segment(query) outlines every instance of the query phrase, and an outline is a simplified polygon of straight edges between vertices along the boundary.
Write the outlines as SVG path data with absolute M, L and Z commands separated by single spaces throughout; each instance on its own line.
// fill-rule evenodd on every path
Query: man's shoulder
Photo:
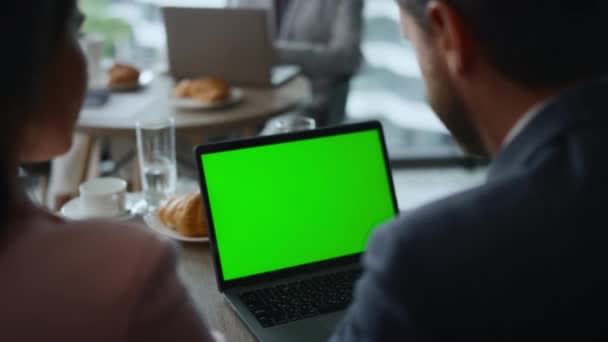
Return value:
M 399 260 L 407 259 L 420 260 L 425 258 L 444 257 L 448 258 L 452 255 L 462 255 L 465 250 L 486 244 L 493 233 L 496 239 L 500 237 L 500 227 L 507 227 L 510 223 L 516 225 L 525 218 L 510 213 L 525 210 L 526 189 L 530 181 L 523 175 L 494 181 L 431 203 L 404 213 L 392 221 L 377 229 L 370 240 L 368 250 L 371 257 L 377 255 L 383 258 Z
M 421 235 L 436 234 L 447 229 L 449 226 L 463 224 L 471 221 L 473 217 L 477 217 L 491 211 L 503 201 L 512 194 L 514 184 L 526 180 L 514 179 L 502 179 L 496 182 L 487 183 L 443 198 L 404 212 L 383 227 L 384 234 L 396 234 L 402 239 L 415 239 Z

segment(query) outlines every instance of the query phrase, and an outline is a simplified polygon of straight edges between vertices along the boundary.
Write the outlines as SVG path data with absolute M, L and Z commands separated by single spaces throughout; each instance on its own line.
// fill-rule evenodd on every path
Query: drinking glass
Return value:
M 306 130 L 311 130 L 316 128 L 316 122 L 313 118 L 305 116 L 284 116 L 286 117 L 281 117 L 271 120 L 263 130 L 262 135 L 271 135 L 278 134 L 287 133 Z
M 173 118 L 153 120 L 138 121 L 136 125 L 137 144 L 141 175 L 141 179 L 145 202 L 145 208 L 144 212 L 149 212 L 158 208 L 163 200 L 175 193 L 177 178 L 176 147 L 175 138 L 175 124 Z
M 96 89 L 103 88 L 106 81 L 106 77 L 103 70 L 102 64 L 104 47 L 105 47 L 105 38 L 100 34 L 93 33 L 82 36 L 79 40 L 80 45 L 87 62 L 88 89 Z
M 121 35 L 113 39 L 114 56 L 114 62 L 133 66 L 143 71 L 143 67 L 141 64 L 141 49 L 132 35 Z

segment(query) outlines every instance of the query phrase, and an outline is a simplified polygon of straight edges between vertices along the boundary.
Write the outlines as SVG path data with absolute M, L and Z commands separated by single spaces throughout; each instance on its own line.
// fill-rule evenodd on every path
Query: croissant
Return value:
M 109 86 L 120 86 L 136 84 L 138 82 L 140 75 L 140 71 L 136 68 L 130 65 L 117 63 L 112 66 L 108 73 L 109 75 Z
M 204 214 L 204 210 L 200 193 L 189 193 L 173 197 L 166 201 L 160 208 L 158 214 L 159 220 L 166 226 L 187 237 L 204 237 L 208 236 L 208 228 Z
M 215 78 L 202 78 L 198 79 L 181 81 L 175 88 L 175 95 L 179 98 L 189 98 L 198 100 L 207 103 L 220 103 L 226 101 L 230 95 L 230 86 L 226 81 Z

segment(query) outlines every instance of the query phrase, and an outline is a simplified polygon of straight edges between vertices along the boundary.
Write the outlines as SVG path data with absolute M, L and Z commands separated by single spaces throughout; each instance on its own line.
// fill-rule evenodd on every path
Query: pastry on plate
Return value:
M 109 78 L 108 85 L 111 87 L 130 87 L 138 85 L 139 82 L 140 72 L 138 69 L 130 65 L 117 63 L 112 66 L 108 72 Z
M 190 79 L 183 80 L 179 82 L 175 89 L 175 96 L 178 98 L 192 99 L 207 103 L 213 104 L 222 103 L 228 100 L 230 96 L 230 86 L 225 80 L 209 77 L 208 78 Z
M 161 206 L 158 212 L 158 218 L 165 226 L 187 237 L 208 237 L 208 228 L 204 214 L 204 210 L 201 197 L 199 193 L 189 193 L 170 198 Z

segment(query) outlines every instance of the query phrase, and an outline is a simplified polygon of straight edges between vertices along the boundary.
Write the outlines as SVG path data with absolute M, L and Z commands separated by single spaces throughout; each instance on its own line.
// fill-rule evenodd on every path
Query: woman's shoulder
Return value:
M 37 243 L 44 243 L 54 246 L 59 246 L 70 249 L 80 249 L 85 247 L 93 250 L 117 252 L 121 249 L 126 249 L 132 253 L 139 248 L 150 249 L 166 248 L 171 246 L 170 242 L 147 229 L 142 224 L 129 222 L 101 220 L 64 221 L 60 219 L 48 220 L 44 219 L 32 224 L 28 227 L 15 227 L 19 230 L 23 229 L 26 234 L 17 234 L 18 239 L 29 239 Z
M 0 318 L 5 317 L 6 313 L 13 312 L 11 319 L 17 321 L 29 321 L 34 313 L 39 317 L 46 317 L 45 328 L 41 328 L 41 334 L 53 334 L 68 314 L 74 326 L 87 327 L 90 331 L 71 331 L 82 336 L 79 340 L 90 340 L 90 336 L 97 336 L 98 340 L 118 340 L 128 333 L 127 328 L 144 299 L 151 293 L 159 294 L 158 290 L 168 292 L 165 282 L 175 278 L 176 259 L 173 245 L 168 241 L 162 239 L 138 224 L 104 221 L 82 221 L 68 222 L 50 217 L 38 217 L 14 223 L 9 228 L 15 233 L 4 241 L 0 254 L 0 299 L 4 304 L 4 310 L 0 310 Z M 107 338 L 99 338 L 108 334 Z
M 123 267 L 129 266 L 134 267 L 144 267 L 161 261 L 167 258 L 174 259 L 173 244 L 168 240 L 157 235 L 144 227 L 140 224 L 123 222 L 99 220 L 91 220 L 87 221 L 77 221 L 58 223 L 54 229 L 46 233 L 42 240 L 48 240 L 48 243 L 57 245 L 94 263 L 104 263 L 108 262 Z
M 101 220 L 85 220 L 83 221 L 62 221 L 55 223 L 53 229 L 46 232 L 49 238 L 61 239 L 65 236 L 72 236 L 73 239 L 88 241 L 94 239 L 101 243 L 110 244 L 116 246 L 129 246 L 134 247 L 139 246 L 146 247 L 170 245 L 169 241 L 161 237 L 150 230 L 145 228 L 143 224 L 130 222 Z
M 170 271 L 175 267 L 176 259 L 175 250 L 171 242 L 158 236 L 141 225 L 130 223 L 98 220 L 84 221 L 55 221 L 43 220 L 34 226 L 14 228 L 25 228 L 23 234 L 18 234 L 9 244 L 10 254 L 14 261 L 27 266 L 38 274 L 34 277 L 51 278 L 65 284 L 85 277 L 93 282 L 106 283 L 106 279 L 112 279 L 116 287 L 112 290 L 118 292 L 128 291 L 123 286 L 128 286 L 134 290 L 144 286 L 151 274 L 161 269 Z M 62 270 L 59 277 L 57 272 L 58 266 Z

